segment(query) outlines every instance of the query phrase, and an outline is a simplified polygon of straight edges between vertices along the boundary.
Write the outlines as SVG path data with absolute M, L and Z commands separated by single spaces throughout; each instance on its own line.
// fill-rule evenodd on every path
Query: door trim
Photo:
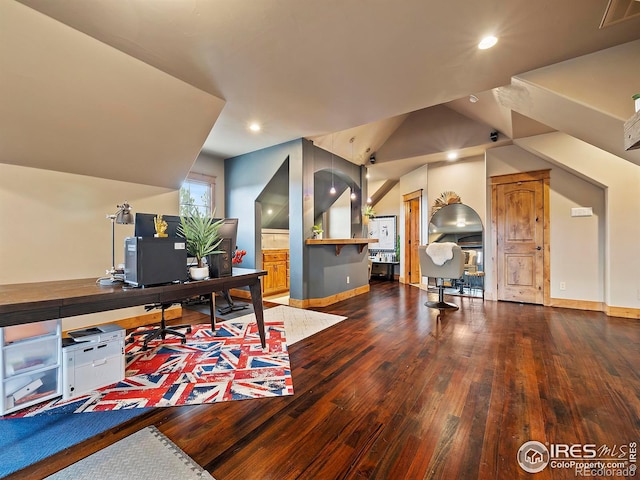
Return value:
M 497 296 L 498 281 L 497 260 L 498 249 L 497 242 L 497 185 L 531 181 L 542 181 L 543 191 L 543 293 L 543 306 L 551 306 L 550 290 L 550 208 L 549 198 L 550 184 L 550 169 L 541 170 L 519 173 L 494 176 L 490 177 L 491 183 L 491 233 L 492 249 L 491 276 L 493 280 L 493 287 Z
M 402 271 L 403 273 L 399 280 L 402 283 L 412 283 L 412 277 L 408 271 L 408 266 L 411 266 L 413 276 L 415 276 L 415 268 L 418 267 L 418 275 L 417 273 L 418 283 L 421 280 L 418 265 L 412 265 L 411 256 L 411 248 L 409 243 L 411 230 L 412 218 L 417 215 L 419 220 L 417 222 L 419 231 L 413 233 L 417 233 L 418 243 L 420 242 L 421 234 L 420 230 L 422 225 L 421 219 L 422 201 L 422 189 L 420 189 L 409 193 L 402 195 L 404 212 L 403 253 L 402 257 L 404 262 Z M 410 212 L 410 202 L 417 199 L 419 212 Z M 417 245 L 413 247 L 417 252 Z

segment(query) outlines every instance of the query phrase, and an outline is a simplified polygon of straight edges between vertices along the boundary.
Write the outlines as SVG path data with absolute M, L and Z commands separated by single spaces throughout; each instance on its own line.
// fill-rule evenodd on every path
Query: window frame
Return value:
M 189 204 L 182 204 L 182 189 L 184 188 L 184 184 L 188 182 L 203 184 L 209 185 L 209 205 L 204 207 L 208 208 L 208 216 L 213 216 L 215 209 L 215 189 L 217 177 L 195 172 L 190 172 L 183 182 L 179 190 L 179 204 L 178 206 L 180 215 L 183 215 L 183 207 Z M 196 207 L 201 207 L 203 206 L 195 204 Z

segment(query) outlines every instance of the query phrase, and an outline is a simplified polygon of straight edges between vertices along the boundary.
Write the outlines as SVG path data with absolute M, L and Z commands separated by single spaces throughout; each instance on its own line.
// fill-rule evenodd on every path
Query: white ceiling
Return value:
M 600 30 L 608 0 L 574 0 L 498 1 L 370 0 L 366 2 L 355 0 L 265 0 L 255 1 L 223 0 L 19 0 L 27 6 L 162 71 L 214 97 L 225 104 L 216 120 L 215 107 L 201 121 L 201 127 L 215 121 L 201 149 L 224 159 L 305 136 L 355 163 L 366 163 L 371 152 L 378 152 L 377 176 L 393 178 L 424 162 L 445 159 L 439 148 L 461 148 L 465 146 L 426 144 L 416 120 L 417 114 L 429 125 L 438 124 L 439 113 L 417 112 L 435 106 L 454 125 L 456 117 L 476 127 L 472 137 L 483 135 L 485 139 L 467 143 L 462 155 L 474 155 L 493 145 L 488 139 L 488 131 L 500 130 L 499 144 L 515 137 L 556 128 L 551 120 L 541 125 L 531 112 L 519 114 L 500 97 L 498 88 L 510 85 L 512 77 L 583 55 L 640 39 L 640 15 Z M 633 114 L 632 93 L 618 90 L 614 99 L 600 98 L 595 108 L 616 118 Z M 399 152 L 384 145 L 402 131 L 406 139 L 421 139 L 424 150 L 403 144 L 408 157 L 398 158 Z M 560 68 L 557 75 L 544 76 L 553 89 L 565 90 L 576 79 Z M 490 32 L 500 38 L 495 48 L 483 51 L 476 49 L 479 39 Z M 626 65 L 624 86 L 638 84 L 637 65 Z M 251 121 L 261 122 L 263 130 L 256 134 L 246 128 Z M 473 92 L 481 101 L 472 105 L 467 99 Z M 638 1 L 620 0 L 629 3 L 633 14 Z M 148 89 L 158 88 L 155 82 L 149 82 Z M 77 38 L 76 42 L 94 41 Z

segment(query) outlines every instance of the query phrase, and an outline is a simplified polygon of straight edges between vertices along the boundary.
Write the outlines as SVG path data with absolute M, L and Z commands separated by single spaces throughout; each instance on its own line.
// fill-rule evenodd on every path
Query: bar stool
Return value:
M 484 300 L 484 285 L 483 287 L 485 271 L 476 271 L 474 272 L 466 272 L 466 274 L 469 278 L 469 282 L 468 287 L 470 296 L 474 298 L 473 291 L 476 290 L 480 290 L 480 297 Z

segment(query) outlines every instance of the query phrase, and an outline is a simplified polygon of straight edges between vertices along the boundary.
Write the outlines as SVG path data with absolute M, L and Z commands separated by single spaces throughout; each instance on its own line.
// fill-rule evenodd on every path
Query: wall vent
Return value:
M 600 29 L 640 16 L 640 0 L 609 0 L 607 7 L 606 7 L 604 15 L 600 25 Z

